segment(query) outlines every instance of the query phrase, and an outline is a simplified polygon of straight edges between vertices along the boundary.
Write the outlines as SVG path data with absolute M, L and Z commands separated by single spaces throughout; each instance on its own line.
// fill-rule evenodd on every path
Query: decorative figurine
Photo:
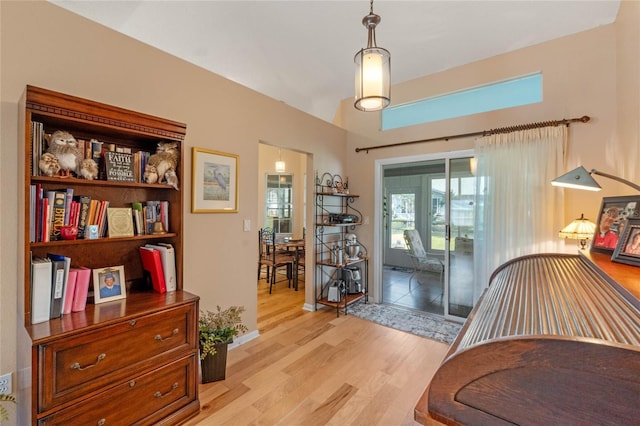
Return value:
M 149 161 L 145 167 L 144 178 L 146 183 L 159 183 L 166 182 L 178 190 L 178 180 L 176 172 L 179 160 L 179 156 L 178 143 L 174 142 L 158 142 L 157 152 L 149 157 Z

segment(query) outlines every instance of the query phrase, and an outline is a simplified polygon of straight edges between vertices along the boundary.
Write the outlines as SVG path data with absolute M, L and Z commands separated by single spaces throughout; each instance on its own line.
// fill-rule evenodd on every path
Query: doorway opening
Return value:
M 283 148 L 260 140 L 258 160 L 258 205 L 255 236 L 258 243 L 258 231 L 268 228 L 274 232 L 276 243 L 282 243 L 292 240 L 305 240 L 304 247 L 296 248 L 296 269 L 288 272 L 296 276 L 297 291 L 294 287 L 294 280 L 291 278 L 291 288 L 288 284 L 287 268 L 279 268 L 275 286 L 269 295 L 269 283 L 266 279 L 266 266 L 258 269 L 257 291 L 258 299 L 258 316 L 263 319 L 269 318 L 269 324 L 277 319 L 281 308 L 292 303 L 305 306 L 313 300 L 312 285 L 305 286 L 305 277 L 313 277 L 312 273 L 307 273 L 306 262 L 307 251 L 306 230 L 308 228 L 307 219 L 314 215 L 308 212 L 308 183 L 309 169 L 313 167 L 312 154 Z M 278 248 L 290 249 L 284 244 Z M 281 167 L 284 162 L 284 170 L 275 167 Z M 256 250 L 256 260 L 260 256 Z
M 454 318 L 466 318 L 472 308 L 473 282 L 473 245 L 475 229 L 476 180 L 470 168 L 471 154 L 466 152 L 445 157 L 395 161 L 386 159 L 386 164 L 381 164 L 380 195 L 382 205 L 381 272 L 381 302 Z

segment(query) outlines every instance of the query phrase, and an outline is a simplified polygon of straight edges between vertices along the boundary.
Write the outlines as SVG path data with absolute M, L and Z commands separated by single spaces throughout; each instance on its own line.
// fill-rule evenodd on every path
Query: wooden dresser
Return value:
M 415 408 L 415 419 L 422 424 L 474 425 L 507 424 L 531 425 L 552 424 L 599 424 L 638 424 L 640 414 L 640 268 L 611 262 L 609 256 L 596 253 L 586 253 L 578 255 L 546 254 L 526 256 L 507 262 L 495 271 L 487 288 Z
M 34 417 L 40 425 L 74 424 L 94 425 L 174 424 L 198 412 L 197 385 L 198 359 L 197 344 L 198 297 L 181 291 L 169 297 L 159 294 L 130 295 L 127 299 L 102 305 L 88 305 L 85 311 L 66 315 L 59 319 L 31 326 L 29 330 L 33 338 L 33 358 L 37 364 L 35 382 L 39 386 Z

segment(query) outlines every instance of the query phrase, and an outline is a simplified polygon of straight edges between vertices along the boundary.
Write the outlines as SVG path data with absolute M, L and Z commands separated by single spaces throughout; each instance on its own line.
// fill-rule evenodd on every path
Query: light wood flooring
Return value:
M 385 327 L 348 315 L 337 318 L 334 309 L 322 309 L 316 312 L 303 311 L 304 294 L 302 281 L 298 292 L 288 288 L 286 283 L 280 283 L 272 294 L 268 295 L 268 287 L 263 280 L 259 282 L 258 309 L 258 326 L 261 336 L 229 351 L 226 380 L 200 385 L 201 413 L 185 425 L 414 425 L 413 409 L 448 349 L 445 344 Z

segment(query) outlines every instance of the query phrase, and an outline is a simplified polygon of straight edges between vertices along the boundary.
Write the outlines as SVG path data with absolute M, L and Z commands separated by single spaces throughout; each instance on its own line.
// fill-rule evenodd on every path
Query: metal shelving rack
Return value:
M 315 182 L 315 233 L 314 238 L 315 258 L 314 283 L 316 310 L 318 304 L 335 307 L 337 316 L 339 316 L 341 307 L 347 315 L 347 307 L 359 300 L 364 299 L 368 303 L 368 258 L 365 253 L 354 259 L 347 258 L 345 254 L 346 235 L 361 225 L 362 213 L 353 207 L 353 202 L 360 196 L 349 193 L 348 183 L 339 175 L 324 173 L 320 177 L 316 173 Z M 361 273 L 362 293 L 347 294 L 345 284 L 345 269 L 353 265 L 361 266 Z M 339 300 L 329 299 L 329 288 L 337 283 Z

